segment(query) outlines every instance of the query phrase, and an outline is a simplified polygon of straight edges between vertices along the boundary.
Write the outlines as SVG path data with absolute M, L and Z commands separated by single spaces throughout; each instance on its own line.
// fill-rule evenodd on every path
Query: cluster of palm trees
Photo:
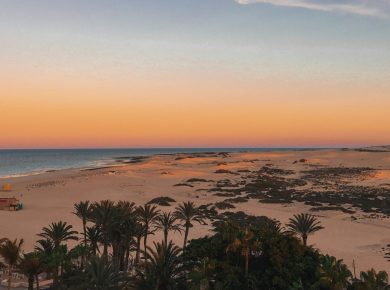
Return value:
M 18 265 L 22 248 L 23 243 L 24 243 L 23 239 L 19 240 L 19 241 L 15 239 L 16 240 L 12 241 L 8 239 L 0 239 L 0 258 L 1 256 L 3 260 L 8 266 L 8 289 L 10 289 L 11 285 L 11 278 L 13 269 Z M 22 266 L 23 264 L 24 263 L 22 259 Z
M 390 290 L 388 274 L 384 271 L 377 272 L 373 269 L 366 271 L 362 271 L 359 278 L 352 274 L 346 265 L 340 260 L 332 256 L 319 254 L 318 279 L 310 289 L 337 290 Z M 243 272 L 249 279 L 249 264 L 250 258 L 258 258 L 263 250 L 262 242 L 264 237 L 259 233 L 259 229 L 254 224 L 248 224 L 242 227 L 233 221 L 225 221 L 217 230 L 219 235 L 227 242 L 226 253 L 232 252 L 241 255 L 244 261 Z M 295 236 L 299 237 L 303 246 L 309 250 L 316 252 L 312 247 L 307 245 L 308 237 L 318 231 L 324 228 L 315 216 L 305 213 L 301 213 L 293 216 L 286 225 L 286 227 L 282 227 L 279 222 L 271 223 L 271 231 L 282 236 Z M 208 285 L 210 279 L 205 279 L 210 268 L 215 268 L 215 264 L 211 263 L 208 258 L 201 260 L 201 266 L 197 271 L 201 273 L 202 281 Z M 307 289 L 301 285 L 295 285 L 296 288 L 292 287 L 291 289 Z M 269 240 L 273 237 L 267 237 Z M 211 289 L 207 287 L 203 289 Z
M 40 289 L 39 276 L 43 273 L 53 280 L 52 289 L 99 289 L 103 290 L 130 289 L 150 289 L 157 290 L 180 289 L 190 289 L 205 290 L 212 289 L 211 282 L 227 264 L 212 258 L 213 254 L 194 260 L 190 258 L 196 251 L 196 246 L 188 243 L 189 232 L 194 223 L 205 224 L 205 219 L 199 207 L 191 202 L 182 202 L 171 212 L 162 211 L 152 204 L 139 206 L 127 201 L 114 202 L 107 200 L 98 202 L 82 201 L 74 205 L 74 214 L 81 219 L 82 233 L 75 231 L 72 225 L 62 221 L 51 223 L 48 227 L 43 227 L 33 252 L 22 253 L 23 240 L 0 239 L 0 258 L 8 269 L 8 288 L 11 288 L 11 273 L 17 269 L 28 277 L 29 289 Z M 265 226 L 257 227 L 249 222 L 242 226 L 233 221 L 226 221 L 215 228 L 216 235 L 220 235 L 226 243 L 221 244 L 226 255 L 235 254 L 242 257 L 242 274 L 248 280 L 257 270 L 250 270 L 250 259 L 255 260 L 252 265 L 263 261 L 261 257 L 264 253 Z M 319 262 L 319 284 L 322 288 L 331 290 L 348 289 L 353 284 L 356 289 L 387 289 L 388 276 L 385 272 L 370 271 L 361 273 L 360 279 L 354 278 L 342 261 L 330 256 L 321 256 Z M 297 214 L 292 217 L 286 225 L 286 231 L 278 223 L 271 221 L 272 231 L 281 236 L 298 236 L 302 242 L 292 237 L 293 241 L 305 249 L 313 251 L 307 244 L 308 237 L 323 228 L 319 221 L 311 214 Z M 183 236 L 183 247 L 178 247 L 172 242 L 169 235 L 176 232 Z M 164 237 L 161 242 L 150 244 L 147 239 L 160 230 Z M 209 245 L 206 241 L 206 246 L 216 247 L 214 251 L 219 251 L 217 245 Z M 298 285 L 296 289 L 305 289 Z
M 386 290 L 390 289 L 390 287 L 388 284 L 389 280 L 387 272 L 383 271 L 376 271 L 372 269 L 368 271 L 362 271 L 359 278 L 355 277 L 343 262 L 329 255 L 321 256 L 321 269 L 320 267 L 321 275 L 321 285 L 327 289 L 333 289 L 337 290 L 339 289 L 368 290 Z
M 241 229 L 235 222 L 227 221 L 220 229 L 229 242 L 226 251 L 235 252 L 239 251 L 244 259 L 244 273 L 247 275 L 249 271 L 249 260 L 251 255 L 261 250 L 261 235 L 255 233 L 254 226 L 248 225 Z M 306 247 L 308 236 L 324 228 L 323 227 L 320 222 L 312 215 L 305 213 L 295 214 L 286 225 L 286 230 L 283 229 L 279 223 L 271 223 L 275 231 L 279 233 L 285 232 L 283 233 L 294 235 L 300 237 L 304 246 Z
M 34 252 L 21 255 L 23 240 L 16 240 L 12 241 L 5 239 L 1 241 L 0 254 L 9 268 L 9 276 L 14 268 L 18 268 L 28 275 L 31 290 L 34 282 L 39 290 L 39 282 L 38 275 L 43 272 L 48 273 L 53 279 L 53 287 L 58 290 L 64 282 L 64 270 L 69 269 L 69 265 L 75 265 L 80 269 L 88 271 L 97 271 L 99 265 L 104 266 L 106 270 L 116 270 L 120 272 L 127 272 L 130 268 L 134 271 L 146 267 L 147 263 L 156 263 L 155 259 L 163 249 L 165 253 L 176 254 L 184 249 L 187 243 L 190 229 L 194 222 L 205 223 L 200 211 L 193 202 L 184 202 L 176 207 L 173 212 L 162 212 L 155 205 L 149 204 L 138 206 L 131 202 L 123 201 L 116 203 L 109 200 L 105 200 L 98 202 L 82 201 L 74 205 L 74 214 L 81 219 L 83 232 L 80 239 L 78 232 L 74 230 L 73 226 L 62 221 L 52 223 L 47 227 L 42 228 Z M 184 233 L 183 249 L 180 249 L 171 242 L 168 236 L 170 232 Z M 148 247 L 148 237 L 154 234 L 157 230 L 161 230 L 165 239 L 160 243 L 155 243 L 155 248 Z M 68 248 L 68 241 L 82 241 L 70 250 Z M 143 240 L 143 249 L 140 245 Z M 8 281 L 11 282 L 10 276 Z

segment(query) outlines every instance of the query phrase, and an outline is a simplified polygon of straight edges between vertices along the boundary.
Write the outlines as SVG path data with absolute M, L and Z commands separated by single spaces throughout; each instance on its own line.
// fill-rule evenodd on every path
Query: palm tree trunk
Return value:
M 40 289 L 39 280 L 39 275 L 37 275 L 35 276 L 36 284 L 36 289 L 39 290 Z
M 246 277 L 248 275 L 249 267 L 249 249 L 246 249 L 245 252 L 245 273 Z
M 11 284 L 12 272 L 12 267 L 10 264 L 9 268 L 8 279 L 8 290 L 12 289 L 11 288 Z
M 107 261 L 108 255 L 108 247 L 107 242 L 104 242 L 103 249 L 103 255 Z
M 117 262 L 120 270 L 123 271 L 124 261 L 125 250 L 123 245 L 121 244 L 119 244 L 118 247 L 117 258 Z
M 90 245 L 93 247 L 93 254 L 95 258 L 97 254 L 97 251 L 98 245 L 94 243 Z
M 58 289 L 58 283 L 59 285 L 58 279 L 59 281 L 59 276 L 58 265 L 54 271 L 53 276 L 53 287 L 54 289 Z
M 28 290 L 33 290 L 34 286 L 34 275 L 28 275 Z
M 125 249 L 123 245 L 120 245 L 120 251 L 118 255 L 118 259 L 119 267 L 120 271 L 123 271 L 124 270 L 124 266 L 125 254 L 126 253 Z
M 144 254 L 144 258 L 146 261 L 146 257 L 147 245 L 147 238 L 148 234 L 146 233 L 145 232 L 144 239 L 144 252 L 145 250 Z
M 303 233 L 302 238 L 304 246 L 307 246 L 307 236 L 308 235 L 304 234 Z
M 167 245 L 168 235 L 168 230 L 164 230 L 164 239 L 165 245 Z
M 118 259 L 117 261 L 118 255 L 118 247 L 117 242 L 112 242 L 112 263 L 114 266 L 118 266 Z
M 104 234 L 103 252 L 103 256 L 105 261 L 108 262 L 108 246 L 109 244 L 107 234 Z
M 189 232 L 189 228 L 190 227 L 186 226 L 185 231 L 184 239 L 183 248 L 183 252 L 186 246 Z
M 126 273 L 129 267 L 129 261 L 130 251 L 129 246 L 127 246 L 124 259 L 124 268 L 126 271 Z
M 86 221 L 87 220 L 83 219 L 83 228 L 84 244 L 84 251 L 82 256 L 82 260 L 81 267 L 83 270 L 85 263 L 86 265 L 86 253 L 87 245 L 86 228 Z
M 136 266 L 139 262 L 140 253 L 141 241 L 141 236 L 137 236 L 137 240 L 136 253 L 135 264 Z
M 63 280 L 64 266 L 64 261 L 61 262 L 60 271 L 60 279 L 62 280 L 58 280 L 62 283 L 60 284 L 63 284 Z

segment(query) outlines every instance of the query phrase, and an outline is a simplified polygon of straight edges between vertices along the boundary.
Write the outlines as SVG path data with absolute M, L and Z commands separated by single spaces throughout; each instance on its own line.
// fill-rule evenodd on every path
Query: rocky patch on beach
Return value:
M 127 156 L 123 156 L 121 157 L 116 157 L 115 160 L 117 163 L 128 164 L 133 164 L 140 163 L 150 158 L 147 156 L 131 156 L 125 157 Z
M 321 211 L 339 211 L 348 214 L 353 214 L 358 210 L 368 214 L 377 213 L 390 216 L 390 188 L 375 186 L 363 186 L 351 185 L 351 180 L 364 180 L 375 174 L 376 170 L 368 167 L 322 167 L 300 172 L 275 167 L 270 163 L 256 171 L 242 170 L 235 172 L 228 170 L 214 172 L 221 174 L 238 176 L 233 179 L 227 178 L 215 181 L 213 186 L 206 190 L 218 197 L 225 197 L 225 200 L 219 202 L 217 208 L 222 209 L 230 209 L 234 203 L 246 202 L 250 199 L 256 199 L 260 202 L 265 203 L 286 203 L 301 202 L 312 207 L 312 211 L 316 212 Z
M 185 159 L 204 158 L 225 158 L 229 157 L 229 153 L 227 152 L 204 152 L 200 153 L 189 153 L 175 154 L 175 156 L 177 156 L 174 160 L 178 161 L 181 160 Z

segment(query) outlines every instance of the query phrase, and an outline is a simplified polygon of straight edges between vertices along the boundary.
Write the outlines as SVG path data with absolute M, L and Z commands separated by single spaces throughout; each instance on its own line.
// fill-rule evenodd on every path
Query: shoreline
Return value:
M 107 151 L 116 150 L 120 151 L 124 150 L 135 151 L 150 150 L 149 153 L 125 156 L 119 156 L 103 157 L 93 160 L 85 161 L 85 164 L 81 165 L 66 167 L 59 167 L 37 168 L 31 171 L 25 171 L 4 175 L 0 175 L 0 180 L 2 179 L 22 177 L 41 174 L 54 171 L 69 170 L 73 169 L 78 170 L 78 169 L 97 168 L 106 166 L 115 166 L 117 162 L 122 160 L 143 157 L 151 157 L 156 155 L 169 156 L 177 154 L 220 153 L 224 152 L 229 153 L 265 152 L 303 151 L 328 150 L 333 148 L 265 148 L 258 147 L 260 148 L 151 148 L 147 149 L 137 148 L 120 148 L 84 149 L 0 149 L 0 162 L 1 160 L 1 152 L 47 152 L 45 151 L 54 152 L 62 152 L 85 151 L 85 152 L 92 151 L 100 151 L 98 150 Z M 177 149 L 177 152 L 167 153 L 153 153 L 153 151 L 173 151 Z M 335 150 L 343 149 L 341 148 L 336 148 Z

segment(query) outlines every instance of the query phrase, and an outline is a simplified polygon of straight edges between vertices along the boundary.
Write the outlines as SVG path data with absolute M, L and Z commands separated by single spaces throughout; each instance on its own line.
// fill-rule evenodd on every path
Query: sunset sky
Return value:
M 0 0 L 0 148 L 133 147 L 222 147 L 357 146 L 390 143 L 390 0 L 122 0 L 36 0 Z

